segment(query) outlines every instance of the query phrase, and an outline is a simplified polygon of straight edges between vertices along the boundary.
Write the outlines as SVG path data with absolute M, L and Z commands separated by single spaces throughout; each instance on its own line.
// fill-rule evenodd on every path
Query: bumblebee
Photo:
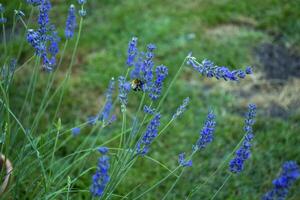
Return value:
M 142 80 L 138 79 L 133 79 L 131 82 L 131 88 L 135 91 L 139 91 L 143 90 L 143 88 L 144 82 Z

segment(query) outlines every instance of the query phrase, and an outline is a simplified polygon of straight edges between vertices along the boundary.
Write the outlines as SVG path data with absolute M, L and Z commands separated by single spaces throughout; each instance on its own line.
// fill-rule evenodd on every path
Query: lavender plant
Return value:
M 299 167 L 295 161 L 287 161 L 283 163 L 281 172 L 278 178 L 274 179 L 272 183 L 273 184 L 273 188 L 264 195 L 262 199 L 265 200 L 277 200 L 286 199 L 286 198 L 288 194 L 289 190 L 295 182 L 300 176 L 300 171 Z
M 185 68 L 190 67 L 202 76 L 235 82 L 242 80 L 252 73 L 251 67 L 236 70 L 232 70 L 224 66 L 220 67 L 206 59 L 200 62 L 189 53 L 173 77 L 167 66 L 155 63 L 155 55 L 156 45 L 148 44 L 145 51 L 139 51 L 137 37 L 133 37 L 128 43 L 125 73 L 118 75 L 118 79 L 110 78 L 103 105 L 95 115 L 81 117 L 82 123 L 75 123 L 71 126 L 63 125 L 59 112 L 70 79 L 77 54 L 83 23 L 87 14 L 85 6 L 88 2 L 84 0 L 78 0 L 76 5 L 71 4 L 66 12 L 67 16 L 65 20 L 64 35 L 59 35 L 60 28 L 51 17 L 51 0 L 26 0 L 27 6 L 31 6 L 31 12 L 27 13 L 20 10 L 15 10 L 14 14 L 17 19 L 14 23 L 13 28 L 19 21 L 25 32 L 23 38 L 32 48 L 32 56 L 21 64 L 20 55 L 16 55 L 7 47 L 5 25 L 8 19 L 5 15 L 5 7 L 0 3 L 0 23 L 3 27 L 3 45 L 4 53 L 1 57 L 4 63 L 1 69 L 0 87 L 1 91 L 0 104 L 1 149 L 1 153 L 8 156 L 13 156 L 14 166 L 13 174 L 16 178 L 6 192 L 0 195 L 7 199 L 72 199 L 84 194 L 83 198 L 102 199 L 111 199 L 119 197 L 123 199 L 140 199 L 161 185 L 172 176 L 175 180 L 161 199 L 168 199 L 187 170 L 193 170 L 196 156 L 201 152 L 205 153 L 207 147 L 214 142 L 217 127 L 215 109 L 209 109 L 203 127 L 198 127 L 200 131 L 199 136 L 194 145 L 188 144 L 190 151 L 178 154 L 178 161 L 175 168 L 171 169 L 156 159 L 150 154 L 155 150 L 153 146 L 170 127 L 178 124 L 181 116 L 188 112 L 193 112 L 187 109 L 191 103 L 198 100 L 191 97 L 186 97 L 173 113 L 165 113 L 164 106 L 172 88 Z M 211 195 L 211 199 L 215 198 L 230 178 L 240 174 L 246 166 L 245 161 L 250 158 L 250 149 L 254 136 L 252 127 L 255 120 L 256 108 L 255 104 L 249 104 L 246 116 L 244 130 L 245 134 L 232 152 L 208 178 L 212 181 L 217 173 L 229 165 L 228 175 L 216 192 Z M 117 195 L 118 189 L 138 161 L 147 159 L 168 170 L 168 174 L 145 190 L 141 190 L 135 197 L 128 197 L 134 189 L 124 196 Z M 280 177 L 273 182 L 274 188 L 264 195 L 263 199 L 282 199 L 286 197 L 288 190 L 299 176 L 299 170 L 296 163 L 291 161 L 284 164 Z M 19 110 L 15 110 L 10 103 L 10 88 L 16 73 L 20 73 L 26 69 L 31 72 L 23 103 Z M 191 199 L 206 182 L 195 185 L 186 195 L 186 199 Z M 109 127 L 113 126 L 117 118 L 123 121 L 117 133 L 115 128 L 109 135 L 105 134 Z M 46 76 L 46 85 L 43 89 L 42 96 L 38 96 L 38 81 Z M 56 78 L 57 73 L 65 62 L 67 66 L 63 79 Z M 133 115 L 130 100 L 135 96 L 138 100 L 138 105 Z M 65 59 L 65 53 L 73 42 L 71 57 Z M 50 125 L 45 129 L 40 127 L 46 120 Z M 82 178 L 90 179 L 89 186 L 83 183 Z M 72 145 L 76 139 L 81 141 L 78 145 Z M 21 192 L 20 185 L 29 189 Z M 56 100 L 55 108 L 50 106 Z M 19 52 L 22 52 L 23 46 L 21 44 Z M 78 14 L 74 7 L 79 7 Z M 24 141 L 21 146 L 17 141 Z M 7 175 L 2 171 L 2 178 Z M 66 146 L 71 146 L 71 152 Z M 178 153 L 174 152 L 174 158 Z

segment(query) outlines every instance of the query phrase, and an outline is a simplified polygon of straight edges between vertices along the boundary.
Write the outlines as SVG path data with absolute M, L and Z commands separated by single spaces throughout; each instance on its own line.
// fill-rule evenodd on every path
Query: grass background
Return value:
M 189 96 L 192 100 L 188 111 L 159 138 L 151 148 L 150 155 L 170 168 L 177 166 L 177 156 L 181 151 L 190 152 L 192 144 L 196 141 L 209 107 L 215 110 L 217 117 L 217 128 L 214 142 L 196 156 L 193 167 L 187 170 L 169 197 L 169 199 L 183 199 L 194 185 L 209 180 L 191 199 L 209 199 L 225 179 L 225 168 L 213 178 L 208 177 L 232 150 L 243 135 L 243 114 L 248 103 L 256 103 L 258 107 L 258 117 L 255 126 L 255 139 L 252 157 L 247 162 L 243 173 L 230 179 L 216 199 L 259 199 L 271 186 L 271 182 L 276 176 L 282 163 L 287 160 L 294 160 L 300 163 L 300 150 L 297 146 L 300 142 L 300 128 L 299 93 L 292 92 L 299 87 L 297 78 L 289 79 L 283 85 L 278 85 L 269 77 L 264 76 L 264 69 L 257 58 L 255 49 L 264 43 L 282 44 L 292 49 L 299 55 L 300 34 L 300 5 L 298 0 L 285 1 L 275 0 L 260 1 L 256 0 L 198 0 L 172 1 L 146 0 L 104 0 L 100 1 L 90 0 L 87 4 L 87 14 L 75 64 L 59 114 L 64 126 L 73 126 L 84 121 L 90 115 L 96 114 L 104 102 L 104 93 L 110 79 L 123 73 L 125 69 L 127 43 L 132 36 L 139 37 L 139 47 L 143 48 L 149 43 L 156 43 L 156 64 L 168 65 L 171 78 L 187 54 L 192 51 L 194 56 L 200 60 L 206 58 L 213 60 L 218 65 L 226 65 L 232 69 L 253 65 L 255 75 L 240 83 L 235 83 L 207 80 L 187 67 L 173 88 L 163 107 L 163 122 L 167 121 L 185 97 Z M 140 159 L 133 168 L 126 179 L 117 190 L 117 194 L 124 195 L 138 185 L 141 186 L 131 194 L 129 198 L 135 197 L 169 172 L 146 159 Z M 16 74 L 11 96 L 15 111 L 19 110 L 22 102 L 32 69 L 28 66 Z M 62 36 L 69 3 L 77 4 L 75 0 L 62 2 L 53 0 L 52 21 L 59 29 Z M 120 130 L 121 116 L 117 121 L 100 135 L 95 133 L 91 141 L 97 139 L 100 144 Z M 145 199 L 160 199 L 175 180 L 171 178 L 146 196 Z M 60 150 L 59 155 L 63 156 L 71 152 L 86 136 L 84 131 Z M 38 127 L 42 130 L 53 126 L 49 120 L 58 99 L 54 99 Z M 72 48 L 68 48 L 63 66 L 58 71 L 57 80 L 63 79 L 71 56 Z M 140 94 L 131 94 L 129 104 L 129 116 L 134 114 Z M 88 189 L 92 178 L 87 175 L 79 180 L 74 187 Z M 16 54 L 15 48 L 20 44 L 23 29 L 19 23 L 18 31 L 20 38 L 8 42 L 12 50 Z M 48 75 L 41 72 L 36 95 L 43 94 L 45 84 L 44 80 Z M 289 199 L 300 199 L 299 180 L 289 194 Z M 7 1 L 3 3 L 7 8 L 7 13 L 12 13 L 13 9 L 19 6 L 19 1 Z M 32 49 L 26 44 L 20 58 L 24 60 L 31 55 Z M 71 199 L 88 199 L 90 194 L 76 193 Z M 278 94 L 284 95 L 283 100 L 293 99 L 292 103 L 282 105 Z M 278 115 L 272 115 L 274 108 L 274 102 L 282 108 Z M 96 156 L 88 159 L 87 166 L 96 165 Z M 26 191 L 26 180 L 20 184 L 19 192 Z M 29 7 L 23 3 L 22 8 L 29 12 Z M 119 114 L 119 106 L 114 111 Z M 73 47 L 74 42 L 68 46 Z M 37 97 L 36 104 L 40 101 Z

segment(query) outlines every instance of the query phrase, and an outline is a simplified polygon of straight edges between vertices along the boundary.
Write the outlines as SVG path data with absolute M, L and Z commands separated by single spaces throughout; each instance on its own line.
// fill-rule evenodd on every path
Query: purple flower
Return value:
M 157 67 L 156 68 L 156 79 L 154 83 L 151 88 L 149 95 L 149 96 L 153 101 L 158 99 L 160 97 L 163 84 L 163 82 L 168 74 L 168 68 L 165 66 L 161 65 Z
M 144 105 L 143 111 L 148 114 L 154 114 L 155 113 L 155 109 L 150 107 L 146 105 Z
M 245 73 L 248 74 L 252 74 L 253 72 L 252 73 L 252 68 L 249 66 L 247 66 L 245 70 Z
M 128 48 L 128 52 L 127 50 L 128 55 L 126 64 L 130 67 L 134 65 L 134 62 L 136 57 L 138 53 L 137 44 L 137 38 L 135 37 L 134 36 L 130 42 L 129 41 Z
M 186 109 L 187 105 L 188 105 L 190 100 L 188 96 L 187 98 L 184 99 L 182 105 L 179 105 L 181 106 L 177 108 L 176 113 L 173 114 L 172 119 L 173 120 L 174 120 L 182 114 Z
M 99 158 L 98 163 L 97 169 L 95 174 L 93 175 L 92 180 L 92 185 L 90 190 L 93 196 L 99 197 L 102 196 L 105 188 L 110 179 L 109 172 L 110 165 L 109 161 L 109 157 L 106 155 L 104 155 Z
M 13 73 L 15 71 L 17 63 L 17 60 L 15 59 L 11 59 L 9 65 L 9 71 Z
M 136 150 L 137 154 L 142 155 L 142 156 L 148 153 L 149 149 L 150 146 L 153 141 L 158 134 L 158 128 L 160 125 L 160 120 L 161 116 L 159 113 L 155 115 L 148 125 L 146 130 L 141 140 L 137 142 Z
M 149 44 L 147 47 L 150 52 L 151 50 L 151 52 L 155 50 L 156 48 L 157 47 L 153 44 Z
M 127 105 L 127 96 L 131 88 L 131 87 L 129 82 L 126 82 L 125 78 L 126 77 L 120 76 L 118 80 L 119 82 L 119 99 L 122 105 Z
M 243 170 L 244 164 L 245 161 L 250 157 L 251 153 L 250 149 L 251 147 L 251 142 L 254 136 L 253 133 L 252 127 L 254 123 L 254 119 L 256 114 L 256 105 L 252 104 L 249 104 L 248 109 L 248 111 L 246 115 L 244 130 L 246 133 L 243 142 L 241 146 L 236 152 L 236 154 L 234 158 L 230 161 L 229 166 L 229 170 L 233 173 L 239 173 Z
M 73 37 L 75 28 L 76 26 L 76 18 L 75 11 L 76 13 L 75 6 L 73 5 L 74 4 L 70 5 L 68 16 L 66 21 L 65 36 L 67 39 L 71 39 Z
M 180 155 L 179 153 L 178 160 L 179 164 L 184 167 L 191 167 L 192 165 L 192 160 L 190 160 L 186 161 L 185 157 L 185 153 L 181 153 Z
M 0 2 L 0 14 L 4 13 L 5 9 L 5 8 Z
M 134 68 L 131 70 L 130 74 L 130 78 L 133 79 L 141 79 L 141 69 L 143 64 L 144 54 L 145 56 L 144 52 L 138 52 L 136 56 L 137 56 L 136 61 L 134 63 Z
M 113 114 L 109 120 L 108 120 L 106 124 L 109 125 L 113 123 L 113 122 L 117 120 L 117 118 L 115 114 L 114 115 Z
M 78 0 L 78 3 L 81 5 L 86 3 L 86 0 Z
M 55 29 L 55 26 L 50 24 L 49 13 L 51 6 L 49 0 L 43 0 L 39 6 L 39 14 L 38 21 L 39 27 L 37 31 L 32 30 L 34 29 L 29 29 L 27 33 L 27 40 L 35 50 L 36 55 L 40 56 L 42 58 L 43 64 L 43 68 L 47 71 L 51 71 L 55 68 L 56 62 L 56 56 L 59 50 L 59 44 L 60 38 L 59 38 Z
M 3 17 L 4 18 L 0 17 L 0 24 L 5 24 L 7 22 L 7 18 Z
M 35 6 L 39 5 L 44 1 L 42 0 L 26 0 L 27 3 L 32 5 Z
M 76 136 L 80 133 L 81 129 L 79 127 L 75 127 L 71 129 L 71 131 L 74 137 L 75 136 Z
M 35 31 L 32 29 L 28 29 L 27 34 L 27 40 L 30 45 L 31 43 L 31 46 L 35 49 L 36 53 L 36 54 L 40 56 L 42 52 L 46 48 L 42 47 L 42 45 L 40 40 L 40 36 L 39 32 Z
M 45 35 L 47 32 L 47 27 L 49 24 L 50 23 L 49 14 L 51 7 L 50 1 L 48 0 L 43 0 L 40 6 L 39 7 L 39 11 L 38 24 L 40 25 L 39 30 L 40 34 L 45 37 L 45 38 L 41 39 L 44 41 L 46 40 L 46 37 Z
M 106 92 L 106 101 L 103 109 L 99 114 L 99 115 L 98 119 L 102 121 L 107 122 L 109 119 L 111 113 L 113 101 L 112 98 L 113 91 L 114 93 L 115 81 L 113 77 L 110 81 L 108 88 Z
M 99 116 L 89 116 L 87 120 L 87 123 L 90 125 L 95 125 L 97 121 L 98 117 Z
M 6 85 L 10 85 L 8 84 L 12 81 L 16 67 L 17 63 L 16 59 L 11 59 L 9 63 L 9 65 L 4 65 L 0 70 L 0 79 L 2 79 L 5 84 L 6 82 Z
M 289 189 L 290 189 L 292 185 L 300 176 L 300 171 L 299 167 L 295 161 L 287 161 L 282 165 L 282 169 L 280 174 L 279 177 L 274 180 L 273 179 L 272 185 L 273 183 L 273 188 L 265 194 L 262 198 L 262 200 L 283 200 L 287 197 Z
M 44 51 L 42 55 L 44 67 L 47 71 L 51 71 L 55 68 L 56 64 L 56 55 L 58 54 L 59 50 L 59 46 L 60 38 L 59 38 L 54 26 L 51 26 L 51 35 L 48 35 L 48 37 L 49 45 L 47 55 Z
M 148 51 L 146 53 L 146 57 L 141 67 L 142 76 L 141 77 L 145 82 L 144 87 L 144 91 L 149 91 L 151 88 L 153 84 L 153 70 L 154 64 L 153 60 L 154 56 L 153 50 L 154 52 L 155 47 L 153 44 L 149 44 L 147 47 Z
M 107 154 L 108 150 L 108 148 L 106 147 L 99 147 L 98 150 L 100 153 L 104 155 L 105 154 Z
M 202 63 L 197 62 L 195 58 L 190 56 L 189 57 L 187 63 L 189 65 L 190 65 L 197 71 L 203 75 L 208 77 L 209 78 L 215 77 L 217 79 L 223 78 L 225 81 L 229 80 L 234 81 L 238 81 L 236 80 L 242 79 L 246 77 L 246 74 L 251 74 L 252 72 L 251 67 L 247 67 L 245 71 L 243 70 L 236 70 L 230 71 L 227 67 L 223 66 L 219 67 L 220 66 L 215 66 L 213 62 L 209 60 L 203 60 Z
M 193 146 L 193 150 L 196 151 L 196 150 L 205 148 L 208 144 L 212 142 L 214 137 L 213 135 L 215 130 L 216 123 L 215 120 L 215 116 L 212 110 L 210 110 L 207 115 L 207 118 L 203 127 L 200 133 L 200 136 L 196 143 L 197 144 Z

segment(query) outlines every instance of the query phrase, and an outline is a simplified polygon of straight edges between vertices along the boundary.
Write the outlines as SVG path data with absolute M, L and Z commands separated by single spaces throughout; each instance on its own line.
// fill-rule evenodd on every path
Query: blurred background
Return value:
M 254 74 L 239 82 L 234 83 L 207 79 L 186 66 L 167 99 L 162 114 L 165 122 L 170 118 L 185 97 L 191 97 L 191 103 L 187 112 L 170 127 L 166 133 L 156 141 L 151 148 L 150 155 L 170 168 L 177 166 L 177 156 L 181 151 L 189 152 L 197 139 L 209 108 L 213 109 L 217 116 L 217 127 L 214 142 L 196 156 L 193 167 L 188 169 L 171 194 L 169 199 L 182 199 L 197 184 L 208 181 L 196 194 L 192 199 L 207 199 L 217 190 L 224 180 L 225 169 L 212 178 L 208 178 L 232 150 L 243 136 L 243 117 L 249 103 L 257 103 L 258 115 L 254 128 L 255 139 L 251 158 L 246 163 L 244 172 L 230 180 L 224 187 L 217 199 L 259 199 L 271 186 L 271 181 L 278 175 L 282 162 L 289 160 L 295 160 L 300 164 L 300 35 L 300 0 L 294 0 L 186 0 L 182 1 L 176 0 L 88 0 L 86 5 L 87 15 L 84 20 L 83 29 L 75 64 L 59 114 L 63 124 L 67 126 L 74 126 L 85 121 L 88 116 L 95 115 L 104 103 L 106 90 L 109 80 L 124 73 L 128 41 L 134 36 L 138 37 L 139 48 L 144 50 L 148 43 L 154 43 L 157 47 L 155 61 L 156 65 L 163 64 L 169 67 L 170 73 L 167 84 L 190 51 L 198 60 L 209 59 L 219 66 L 227 66 L 231 69 L 244 68 L 249 65 L 253 67 Z M 125 194 L 140 184 L 138 189 L 133 192 L 132 197 L 148 188 L 169 172 L 147 159 L 140 159 L 131 171 L 126 180 L 118 189 L 118 194 Z M 25 66 L 15 77 L 11 97 L 15 111 L 21 108 L 32 69 Z M 72 3 L 77 5 L 77 1 L 52 1 L 51 20 L 57 27 L 61 36 L 63 37 L 68 8 Z M 7 7 L 7 15 L 12 14 L 15 8 L 21 8 L 27 16 L 31 8 L 23 1 L 5 0 L 1 2 Z M 117 120 L 101 135 L 94 135 L 100 144 L 120 130 L 121 118 L 117 116 Z M 160 199 L 175 180 L 171 178 L 144 198 L 146 199 Z M 64 77 L 75 41 L 69 44 L 62 67 L 57 70 L 57 82 Z M 23 25 L 17 24 L 17 39 L 9 39 L 9 46 L 14 49 L 16 54 L 24 33 Z M 60 151 L 61 155 L 72 152 L 72 146 L 78 145 L 85 136 L 85 130 Z M 46 129 L 50 126 L 48 122 L 54 110 L 58 98 L 53 101 L 39 126 Z M 129 96 L 129 116 L 134 114 L 140 95 L 134 93 Z M 34 51 L 27 43 L 20 55 L 21 63 L 29 58 Z M 43 77 L 48 75 L 41 73 L 38 83 L 38 94 L 43 94 L 46 82 Z M 296 200 L 300 198 L 299 180 L 288 198 Z M 89 187 L 91 178 L 87 176 L 78 182 L 78 187 Z M 116 106 L 114 113 L 118 115 L 121 110 Z M 77 199 L 85 198 L 84 194 L 78 194 Z M 89 165 L 95 165 L 95 159 L 91 159 Z M 29 28 L 35 27 L 34 22 Z

